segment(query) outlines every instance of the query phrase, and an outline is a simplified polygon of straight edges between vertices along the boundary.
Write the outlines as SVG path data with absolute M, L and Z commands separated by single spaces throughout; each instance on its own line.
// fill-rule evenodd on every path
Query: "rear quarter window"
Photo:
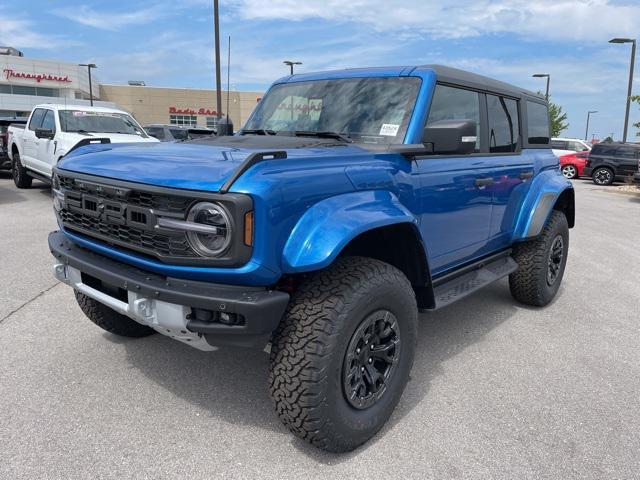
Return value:
M 546 145 L 550 143 L 550 132 L 548 108 L 545 104 L 529 101 L 527 101 L 527 135 L 528 143 L 534 145 Z

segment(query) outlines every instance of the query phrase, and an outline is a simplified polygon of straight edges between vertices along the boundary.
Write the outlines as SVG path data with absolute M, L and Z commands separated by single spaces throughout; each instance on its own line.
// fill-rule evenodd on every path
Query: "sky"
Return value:
M 562 135 L 584 138 L 587 110 L 599 111 L 591 117 L 589 137 L 603 138 L 613 133 L 616 140 L 622 136 L 631 46 L 608 44 L 612 37 L 637 37 L 640 30 L 640 0 L 458 0 L 454 2 L 419 0 L 220 0 L 223 76 L 226 80 L 227 37 L 231 36 L 231 85 L 239 90 L 266 90 L 271 83 L 289 72 L 282 60 L 303 61 L 296 71 L 303 72 L 364 66 L 445 64 L 489 76 L 535 91 L 545 89 L 545 79 L 531 78 L 532 73 L 551 74 L 551 100 L 560 105 L 568 115 L 569 128 Z M 98 64 L 96 74 L 101 82 L 123 84 L 130 80 L 142 80 L 153 86 L 214 88 L 213 0 L 63 1 L 22 0 L 5 4 L 0 11 L 0 44 L 18 47 L 27 57 Z M 631 124 L 640 121 L 640 104 L 631 104 Z M 640 94 L 640 73 L 634 79 L 634 94 Z M 630 139 L 636 135 L 636 128 L 630 128 Z

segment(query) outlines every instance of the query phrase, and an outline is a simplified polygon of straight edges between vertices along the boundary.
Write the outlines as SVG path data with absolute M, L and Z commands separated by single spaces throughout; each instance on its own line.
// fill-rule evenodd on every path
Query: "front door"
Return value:
M 44 109 L 39 108 L 34 110 L 31 116 L 28 124 L 23 133 L 22 140 L 22 163 L 29 168 L 34 168 L 34 162 L 37 155 L 38 143 L 38 139 L 35 135 L 35 128 L 41 128 L 43 118 L 45 113 Z
M 48 177 L 52 175 L 52 169 L 54 162 L 55 164 L 54 158 L 56 147 L 56 140 L 45 138 L 39 138 L 37 141 L 37 154 L 33 163 L 33 169 L 48 176 Z M 43 118 L 43 119 L 41 128 L 51 130 L 55 133 L 56 131 L 54 113 L 52 110 L 47 110 Z
M 440 273 L 456 265 L 473 259 L 485 248 L 490 232 L 492 205 L 492 164 L 489 157 L 474 155 L 480 152 L 480 142 L 481 94 L 473 90 L 438 84 L 435 89 L 426 126 L 433 122 L 456 119 L 472 120 L 476 122 L 476 136 L 477 140 L 475 152 L 465 155 L 458 154 L 448 155 L 426 156 L 417 159 L 417 173 L 420 178 L 419 198 L 421 209 L 421 228 L 429 258 L 429 263 L 433 273 Z

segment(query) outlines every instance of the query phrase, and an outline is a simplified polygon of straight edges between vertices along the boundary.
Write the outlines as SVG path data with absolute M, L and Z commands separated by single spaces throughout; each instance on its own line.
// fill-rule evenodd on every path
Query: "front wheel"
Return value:
M 27 169 L 21 164 L 20 156 L 18 152 L 13 153 L 12 170 L 12 176 L 16 187 L 22 189 L 30 188 L 32 184 L 33 178 L 27 174 Z
M 334 452 L 349 451 L 366 442 L 382 428 L 397 404 L 408 380 L 414 356 L 417 327 L 417 308 L 414 292 L 407 278 L 395 267 L 377 260 L 360 257 L 347 257 L 339 260 L 331 267 L 312 276 L 296 291 L 284 317 L 272 338 L 270 381 L 270 391 L 277 413 L 282 421 L 294 434 L 317 447 Z
M 562 173 L 565 178 L 569 179 L 573 179 L 577 177 L 577 170 L 575 166 L 571 165 L 565 165 L 562 169 Z
M 519 268 L 509 276 L 509 283 L 512 296 L 521 303 L 534 306 L 544 306 L 551 302 L 557 293 L 563 277 L 567 259 L 569 243 L 569 234 L 568 223 L 564 213 L 554 210 L 551 215 L 541 234 L 533 240 L 516 244 L 513 249 L 512 255 Z

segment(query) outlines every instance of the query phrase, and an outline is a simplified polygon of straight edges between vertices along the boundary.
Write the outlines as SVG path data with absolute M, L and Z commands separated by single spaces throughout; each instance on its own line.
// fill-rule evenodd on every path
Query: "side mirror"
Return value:
M 423 133 L 423 143 L 433 145 L 433 154 L 467 154 L 472 153 L 475 149 L 477 137 L 476 128 L 476 122 L 472 120 L 441 120 L 428 124 Z
M 53 139 L 55 135 L 54 131 L 50 129 L 36 128 L 35 130 L 35 134 L 37 138 L 40 138 Z

